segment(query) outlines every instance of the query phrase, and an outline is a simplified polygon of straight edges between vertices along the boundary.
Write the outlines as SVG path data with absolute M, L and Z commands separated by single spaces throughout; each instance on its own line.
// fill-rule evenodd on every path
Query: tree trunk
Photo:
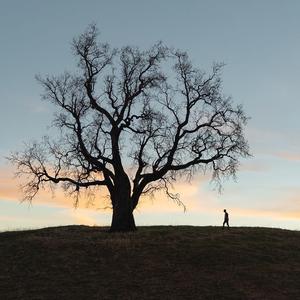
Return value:
M 124 196 L 120 195 L 116 200 L 115 198 L 115 203 L 113 207 L 113 212 L 112 221 L 110 229 L 110 232 L 122 232 L 135 231 L 136 227 L 134 219 L 132 206 L 130 198 L 125 198 Z
M 115 181 L 114 189 L 111 194 L 111 197 L 113 209 L 113 213 L 111 226 L 110 231 L 113 232 L 118 232 L 135 231 L 136 227 L 133 214 L 134 209 L 133 204 L 131 197 L 131 189 L 129 179 L 124 173 L 123 176 L 119 175 Z
M 123 168 L 119 148 L 119 142 L 120 130 L 117 126 L 113 126 L 111 133 L 113 164 L 115 175 L 113 187 L 110 191 L 113 210 L 112 222 L 111 225 L 110 232 L 118 232 L 135 231 L 136 229 L 133 213 L 133 206 L 131 196 L 131 186 L 130 181 L 126 173 Z

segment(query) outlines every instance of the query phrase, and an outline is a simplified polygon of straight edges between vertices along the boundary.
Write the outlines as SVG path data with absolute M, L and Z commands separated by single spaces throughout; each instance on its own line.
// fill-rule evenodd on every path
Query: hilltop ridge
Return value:
M 107 228 L 82 226 L 63 226 L 35 230 L 4 232 L 0 233 L 0 299 L 12 300 L 58 299 L 183 299 L 300 299 L 300 232 L 280 229 L 236 227 L 228 230 L 217 227 L 168 226 L 140 227 L 136 233 L 108 233 Z

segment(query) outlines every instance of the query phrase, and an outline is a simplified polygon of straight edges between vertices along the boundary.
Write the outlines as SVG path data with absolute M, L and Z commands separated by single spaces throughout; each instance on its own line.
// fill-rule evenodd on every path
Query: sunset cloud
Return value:
M 8 167 L 2 167 L 4 166 L 0 167 L 0 198 L 5 199 L 11 200 L 15 200 L 20 199 L 21 194 L 18 190 L 18 187 L 17 180 L 13 178 L 14 176 L 13 169 Z
M 282 159 L 290 161 L 294 161 L 295 162 L 300 161 L 300 155 L 298 151 L 298 153 L 286 152 L 278 152 L 280 153 L 276 153 L 275 156 Z
M 98 226 L 106 226 L 110 223 L 111 217 L 111 211 L 98 210 L 88 209 L 78 208 L 80 209 L 67 209 L 63 210 L 60 214 L 60 218 L 61 217 L 73 220 L 72 221 L 72 223 L 81 225 Z
M 171 200 L 162 192 L 155 194 L 155 198 L 146 197 L 142 198 L 135 212 L 137 219 L 142 224 L 165 224 L 175 222 L 182 224 L 205 225 L 218 225 L 222 217 L 222 212 L 224 208 L 228 209 L 232 217 L 234 226 L 240 225 L 275 224 L 280 220 L 284 221 L 300 219 L 300 189 L 296 188 L 281 187 L 262 193 L 258 190 L 245 191 L 245 187 L 235 184 L 225 187 L 224 193 L 220 194 L 212 189 L 209 177 L 198 175 L 191 182 L 177 181 L 173 191 L 181 195 L 181 200 L 186 207 L 186 211 Z M 56 189 L 54 194 L 48 191 L 41 190 L 37 198 L 33 200 L 32 213 L 35 217 L 35 221 L 26 218 L 9 216 L 1 220 L 3 224 L 51 224 L 51 216 L 47 222 L 36 212 L 38 207 L 44 207 L 43 211 L 57 209 L 58 213 L 54 216 L 56 224 L 62 224 L 66 222 L 71 224 L 100 225 L 110 225 L 112 210 L 107 208 L 111 205 L 103 192 L 96 195 L 94 205 L 86 208 L 87 200 L 83 194 L 78 210 L 73 208 L 73 200 L 65 195 L 62 190 Z M 13 171 L 8 167 L 1 167 L 0 172 L 0 198 L 17 204 L 23 195 L 18 189 L 19 180 L 13 178 Z M 256 164 L 247 164 L 240 172 L 264 172 L 265 166 L 261 168 Z
M 14 172 L 13 168 L 7 167 L 0 167 L 0 199 L 4 199 L 18 202 L 22 200 L 24 195 L 22 193 L 20 186 L 24 179 L 14 177 Z M 68 195 L 60 188 L 54 186 L 54 190 L 48 189 L 40 189 L 37 195 L 32 201 L 37 204 L 44 204 L 61 207 L 71 207 L 74 203 L 74 199 Z M 79 207 L 85 207 L 90 204 L 91 205 L 85 193 L 82 193 L 79 199 Z M 103 189 L 103 191 L 96 195 L 96 199 L 103 199 L 105 204 L 107 202 L 106 197 L 106 193 Z
M 243 163 L 240 167 L 239 170 L 239 172 L 265 172 L 270 170 L 272 168 L 268 164 L 264 162 L 265 163 L 259 163 L 256 159 L 256 161 L 249 159 L 248 161 L 244 162 Z
M 198 175 L 191 182 L 179 181 L 174 186 L 173 193 L 178 193 L 181 195 L 181 199 L 188 209 L 194 209 L 198 207 L 198 203 L 202 203 L 204 198 L 208 199 L 209 193 L 204 193 L 204 186 L 208 183 L 209 179 L 207 176 L 202 176 Z M 12 168 L 6 167 L 0 167 L 0 198 L 15 201 L 20 201 L 23 196 L 19 187 L 21 180 L 18 178 L 14 178 L 14 172 Z M 144 210 L 153 212 L 160 211 L 166 211 L 170 212 L 175 211 L 180 211 L 184 210 L 171 200 L 162 192 L 158 192 L 153 199 L 148 196 L 143 197 L 138 206 L 138 210 Z M 48 189 L 45 190 L 41 189 L 33 201 L 33 203 L 50 205 L 62 207 L 72 207 L 74 199 L 65 194 L 60 188 L 57 188 L 52 191 Z M 110 202 L 107 197 L 107 193 L 105 189 L 101 190 L 95 196 L 94 203 L 91 203 L 91 207 L 95 209 L 101 209 L 110 207 Z M 85 194 L 82 194 L 80 198 L 80 203 L 79 208 L 84 208 L 89 204 L 89 200 Z

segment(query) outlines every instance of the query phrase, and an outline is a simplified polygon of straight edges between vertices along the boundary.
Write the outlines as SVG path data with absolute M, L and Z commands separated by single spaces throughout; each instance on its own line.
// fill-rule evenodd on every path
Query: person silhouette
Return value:
M 224 215 L 223 230 L 226 223 L 228 230 L 229 228 L 229 215 L 227 211 L 226 210 L 225 208 L 224 211 Z

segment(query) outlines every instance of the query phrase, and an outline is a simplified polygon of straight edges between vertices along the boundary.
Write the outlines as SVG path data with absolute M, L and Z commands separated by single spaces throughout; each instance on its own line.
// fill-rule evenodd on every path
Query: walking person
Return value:
M 226 210 L 225 208 L 224 211 L 224 215 L 223 230 L 226 223 L 228 230 L 229 228 L 229 215 L 227 211 Z

